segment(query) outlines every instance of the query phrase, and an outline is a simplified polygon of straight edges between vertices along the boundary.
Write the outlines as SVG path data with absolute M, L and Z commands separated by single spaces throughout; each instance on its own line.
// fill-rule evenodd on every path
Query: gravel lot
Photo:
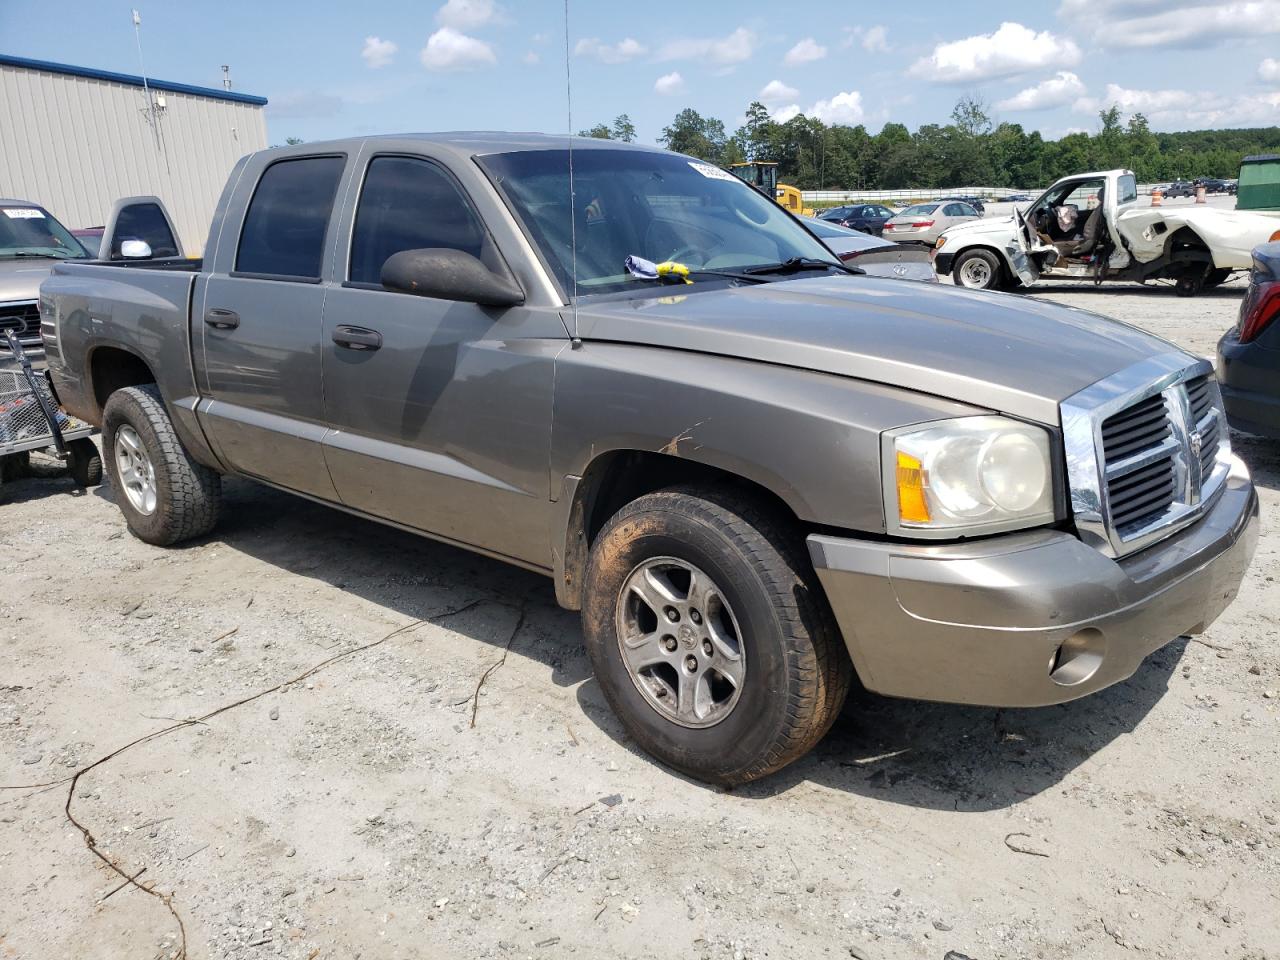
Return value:
M 192 958 L 709 957 L 1005 958 L 1158 957 L 1280 958 L 1280 588 L 1280 444 L 1233 436 L 1260 485 L 1266 529 L 1240 598 L 1202 639 L 1170 643 L 1128 681 L 1080 703 L 1031 711 L 960 708 L 856 696 L 819 750 L 777 777 L 727 794 L 660 769 L 630 745 L 589 674 L 576 617 L 556 608 L 548 580 L 243 482 L 229 481 L 226 519 L 214 538 L 172 551 L 153 549 L 128 536 L 108 486 L 80 495 L 60 476 L 19 481 L 0 508 L 0 783 L 49 785 L 0 792 L 0 957 L 174 957 L 183 934 Z M 1237 280 L 1199 299 L 1182 301 L 1163 288 L 1056 286 L 1039 295 L 1129 320 L 1204 355 L 1234 318 L 1243 285 Z M 120 885 L 64 814 L 68 807 L 106 855 L 168 901 Z M 136 746 L 68 783 L 67 777 L 130 742 L 190 717 L 207 718 Z M 272 692 L 212 717 L 211 711 L 266 689 Z M 295 683 L 309 667 L 354 650 Z

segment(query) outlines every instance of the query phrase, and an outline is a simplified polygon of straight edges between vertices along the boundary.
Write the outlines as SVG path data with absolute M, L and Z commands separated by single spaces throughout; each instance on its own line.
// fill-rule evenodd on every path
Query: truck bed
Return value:
M 88 387 L 88 370 L 101 346 L 116 352 L 131 352 L 151 365 L 158 386 L 182 433 L 199 435 L 194 408 L 198 397 L 193 364 L 190 311 L 197 285 L 202 282 L 201 261 L 174 258 L 169 260 L 59 263 L 41 287 L 42 299 L 56 300 L 58 312 L 57 336 L 46 339 L 46 353 L 50 369 L 58 380 L 60 400 L 69 411 L 90 422 L 100 424 L 102 397 L 94 397 Z

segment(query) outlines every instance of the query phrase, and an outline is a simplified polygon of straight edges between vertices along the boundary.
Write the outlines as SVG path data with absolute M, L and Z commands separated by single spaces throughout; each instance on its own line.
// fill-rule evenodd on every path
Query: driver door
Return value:
M 1021 211 L 1015 208 L 1014 213 L 1014 236 L 1006 248 L 1010 263 L 1015 273 L 1024 285 L 1029 286 L 1035 283 L 1039 278 L 1039 270 L 1032 256 L 1032 252 L 1036 245 L 1036 238 Z
M 461 250 L 492 267 L 502 256 L 459 182 L 443 164 L 427 157 L 388 153 L 372 156 L 361 171 L 359 200 L 343 212 L 336 272 L 340 280 L 324 302 L 321 345 L 325 413 L 330 429 L 323 441 L 325 461 L 341 501 L 353 509 L 508 557 L 545 565 L 554 356 L 567 345 L 566 331 L 557 311 L 490 307 L 387 290 L 379 283 L 383 263 L 402 249 L 443 248 Z

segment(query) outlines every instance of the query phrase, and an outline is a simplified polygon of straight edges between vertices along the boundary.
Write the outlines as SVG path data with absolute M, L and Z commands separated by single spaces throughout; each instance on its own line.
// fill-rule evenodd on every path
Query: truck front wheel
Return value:
M 748 498 L 703 488 L 675 487 L 644 496 L 623 507 L 605 526 L 592 547 L 585 584 L 583 623 L 588 652 L 606 698 L 635 740 L 656 758 L 698 779 L 727 786 L 744 783 L 772 773 L 808 752 L 829 729 L 844 702 L 853 668 L 797 538 L 788 536 L 780 519 Z
M 976 249 L 960 254 L 952 268 L 954 284 L 971 289 L 982 289 L 991 290 L 998 289 L 1002 286 L 1003 269 L 996 255 L 986 250 Z
M 117 390 L 110 396 L 103 411 L 103 443 L 110 480 L 130 532 L 147 543 L 166 546 L 207 533 L 217 524 L 221 500 L 221 475 L 191 459 L 178 438 L 155 385 L 149 384 Z

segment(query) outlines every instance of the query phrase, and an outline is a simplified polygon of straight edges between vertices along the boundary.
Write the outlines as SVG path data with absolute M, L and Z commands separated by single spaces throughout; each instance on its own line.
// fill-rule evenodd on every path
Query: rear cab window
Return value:
M 154 258 L 178 257 L 178 245 L 168 222 L 160 207 L 156 203 L 148 202 L 128 205 L 120 209 L 114 226 L 109 257 L 113 260 L 122 259 L 122 243 L 127 240 L 140 240 L 149 244 Z
M 232 275 L 318 283 L 321 279 L 324 244 L 338 186 L 346 163 L 346 157 L 331 155 L 280 160 L 267 167 L 258 183 L 245 215 Z
M 1138 195 L 1137 188 L 1136 176 L 1132 174 L 1123 174 L 1118 178 L 1117 187 L 1118 196 L 1117 203 L 1121 205 L 1135 201 Z

